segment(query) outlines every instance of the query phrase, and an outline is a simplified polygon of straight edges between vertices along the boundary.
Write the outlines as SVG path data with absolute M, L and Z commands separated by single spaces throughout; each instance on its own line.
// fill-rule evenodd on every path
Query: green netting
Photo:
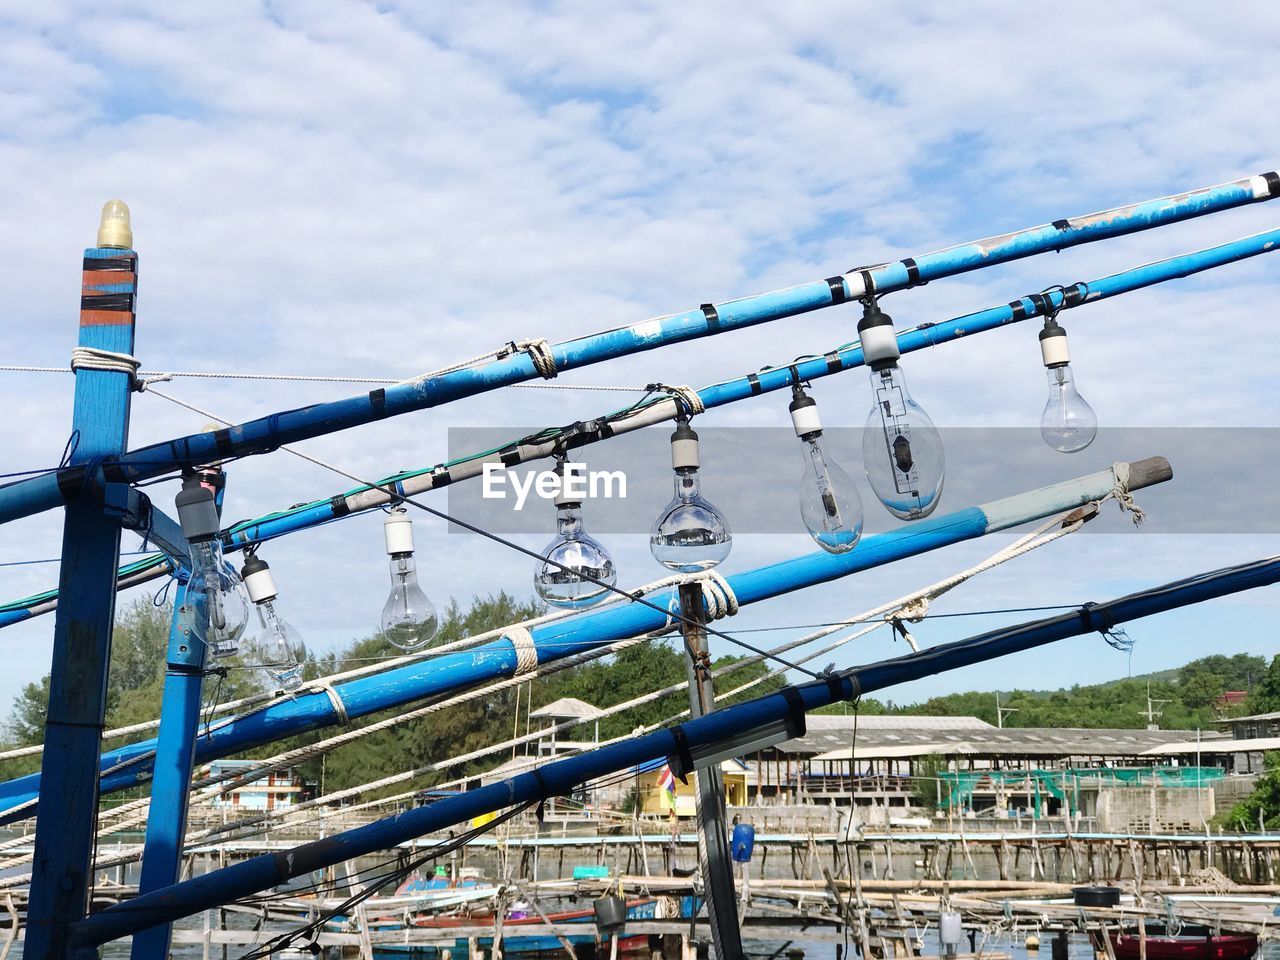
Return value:
M 1153 784 L 1169 787 L 1194 787 L 1215 782 L 1225 777 L 1225 771 L 1217 767 L 1089 768 L 1015 771 L 989 770 L 941 772 L 937 775 L 945 787 L 941 806 L 948 808 L 970 804 L 976 787 L 982 783 L 1028 792 L 1038 798 L 1043 792 L 1059 800 L 1067 801 L 1069 792 L 1084 784 L 1095 785 L 1101 782 L 1109 786 L 1149 786 Z

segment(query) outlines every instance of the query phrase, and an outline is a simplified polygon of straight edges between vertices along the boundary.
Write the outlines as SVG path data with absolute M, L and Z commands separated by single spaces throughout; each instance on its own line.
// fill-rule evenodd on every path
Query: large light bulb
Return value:
M 799 384 L 794 384 L 790 409 L 795 431 L 804 444 L 804 473 L 801 480 L 800 497 L 801 518 L 817 544 L 829 553 L 843 553 L 852 549 L 860 537 L 863 524 L 863 510 L 860 497 L 851 478 L 828 454 L 822 439 L 823 435 L 815 401 L 805 393 Z
M 1058 325 L 1055 319 L 1050 316 L 1039 336 L 1043 361 L 1046 366 L 1049 394 L 1041 419 L 1041 433 L 1044 440 L 1050 447 L 1064 453 L 1074 453 L 1085 449 L 1093 442 L 1097 432 L 1097 418 L 1091 407 L 1078 392 L 1071 369 L 1065 329 Z
M 185 592 L 186 602 L 192 610 L 187 625 L 192 634 L 206 643 L 207 651 L 215 657 L 227 657 L 236 653 L 247 622 L 248 610 L 240 577 L 224 560 L 222 543 L 219 534 L 219 517 L 214 486 L 221 481 L 221 473 L 211 469 L 202 475 L 187 477 L 175 501 L 183 534 L 188 539 L 191 569 Z
M 732 535 L 728 522 L 718 509 L 700 494 L 698 435 L 682 417 L 671 437 L 672 459 L 674 474 L 674 496 L 656 518 L 651 530 L 650 542 L 651 552 L 657 561 L 672 571 L 691 573 L 713 568 L 727 557 L 732 547 Z
M 391 589 L 382 611 L 380 625 L 383 636 L 396 647 L 406 650 L 415 650 L 425 646 L 435 637 L 438 629 L 438 618 L 435 608 L 419 585 L 414 554 L 412 523 L 403 505 L 391 508 L 384 520 L 384 539 L 390 559 Z
M 610 554 L 597 540 L 586 533 L 583 525 L 579 495 L 573 488 L 573 470 L 566 471 L 566 464 L 560 460 L 554 469 L 561 479 L 555 498 L 557 510 L 557 534 L 541 552 L 542 561 L 535 570 L 534 585 L 538 596 L 549 605 L 569 609 L 586 607 L 604 598 L 617 579 L 616 567 Z
M 255 639 L 260 651 L 268 659 L 264 666 L 270 676 L 280 689 L 290 692 L 302 685 L 302 666 L 299 659 L 302 643 L 296 631 L 280 614 L 275 605 L 278 593 L 268 564 L 253 554 L 247 558 L 242 568 L 241 573 L 250 598 L 256 606 L 260 630 Z
M 874 492 L 889 512 L 905 521 L 928 517 L 938 506 L 945 478 L 943 449 L 940 434 L 927 414 L 908 392 L 903 373 L 897 362 L 899 353 L 891 318 L 882 312 L 873 300 L 864 306 L 864 316 L 858 327 L 865 360 L 870 367 L 873 404 L 864 429 L 862 441 L 865 471 Z

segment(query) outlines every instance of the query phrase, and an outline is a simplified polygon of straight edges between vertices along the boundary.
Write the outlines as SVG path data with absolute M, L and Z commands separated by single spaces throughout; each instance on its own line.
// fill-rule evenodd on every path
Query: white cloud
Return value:
M 164 4 L 126 11 L 55 3 L 1 8 L 0 176 L 7 187 L 0 245 L 9 362 L 62 363 L 74 339 L 79 249 L 91 240 L 99 203 L 116 194 L 131 202 L 142 261 L 138 352 L 148 367 L 407 376 L 526 335 L 558 339 L 1048 220 L 1273 169 L 1280 157 L 1280 128 L 1266 121 L 1266 91 L 1278 88 L 1275 18 L 1215 19 L 1189 3 L 1167 5 L 1126 23 L 1100 2 L 1056 10 L 899 4 L 852 14 L 845 5 L 470 4 L 441 9 L 245 2 L 208 8 Z M 1080 311 L 1070 322 L 1081 385 L 1107 424 L 1259 423 L 1274 409 L 1273 263 L 1258 261 Z M 933 284 L 885 302 L 903 322 L 938 319 L 1274 225 L 1274 206 L 1261 207 Z M 322 646 L 367 629 L 385 591 L 375 522 L 348 520 L 270 547 L 302 631 Z M 1044 387 L 1030 329 L 1014 329 L 910 359 L 911 385 L 944 424 L 1035 423 Z M 440 460 L 448 424 L 562 423 L 612 407 L 613 396 L 509 390 L 303 445 L 356 472 L 372 474 Z M 847 307 L 630 359 L 564 378 L 586 383 L 710 382 L 852 339 L 857 311 Z M 1183 540 L 1154 552 L 1141 541 L 1096 536 L 1006 581 L 991 601 L 1070 576 L 1082 594 L 1102 596 L 1114 566 L 1157 578 L 1178 564 L 1185 574 L 1221 546 Z M 6 471 L 54 463 L 68 431 L 70 378 L 4 375 Z M 428 547 L 436 596 L 529 588 L 528 562 L 470 538 L 442 536 L 436 524 Z M 235 465 L 228 514 L 245 517 L 341 490 L 347 483 L 279 454 Z M 952 566 L 952 551 L 750 613 L 795 622 L 873 602 Z M 234 419 L 351 393 L 348 387 L 176 381 L 169 390 Z M 0 636 L 17 650 L 0 698 L 48 668 L 47 617 Z M 61 524 L 51 515 L 0 530 L 0 562 L 58 553 Z M 202 418 L 140 396 L 131 438 L 134 446 L 200 427 Z M 818 387 L 830 425 L 862 422 L 866 379 L 856 373 Z M 783 425 L 785 403 L 775 396 L 708 415 L 708 423 Z M 53 567 L 0 567 L 0 594 L 17 596 L 50 583 Z M 734 570 L 805 548 L 802 538 L 741 543 Z M 618 545 L 628 582 L 653 573 L 641 538 Z M 1173 623 L 1177 657 L 1207 649 Z M 1231 331 L 1205 357 L 1204 328 Z M 1062 680 L 1087 679 L 1078 663 L 1062 662 Z

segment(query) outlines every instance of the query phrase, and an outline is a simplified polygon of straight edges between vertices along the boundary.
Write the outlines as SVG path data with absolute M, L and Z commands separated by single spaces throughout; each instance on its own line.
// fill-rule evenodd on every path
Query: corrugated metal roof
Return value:
M 1213 723 L 1234 723 L 1244 721 L 1269 720 L 1280 719 L 1280 711 L 1271 712 L 1245 716 L 1224 718 L 1219 720 L 1214 720 Z
M 1227 753 L 1259 752 L 1273 750 L 1280 750 L 1280 737 L 1233 739 L 1224 739 L 1219 737 L 1201 738 L 1201 741 L 1187 740 L 1164 744 L 1148 749 L 1144 754 L 1153 755 L 1188 754 L 1199 752 L 1218 754 Z
M 604 712 L 599 708 L 576 698 L 564 697 L 531 712 L 530 717 L 558 719 L 576 719 L 593 720 L 604 716 Z
M 899 729 L 864 730 L 860 724 L 856 744 L 851 742 L 851 731 L 838 744 L 812 757 L 821 760 L 848 760 L 852 754 L 859 758 L 908 758 L 927 754 L 1014 757 L 1119 756 L 1132 757 L 1153 754 L 1159 748 L 1179 743 L 1186 735 L 1186 731 L 1150 731 L 1142 729 L 1029 728 L 979 729 L 952 736 L 938 736 L 936 731 Z M 1219 734 L 1202 738 L 1202 750 L 1221 751 L 1225 738 Z M 807 749 L 790 750 L 792 743 L 804 744 L 812 738 L 807 737 L 781 745 L 784 752 L 809 753 Z M 900 721 L 908 723 L 916 718 L 899 716 Z

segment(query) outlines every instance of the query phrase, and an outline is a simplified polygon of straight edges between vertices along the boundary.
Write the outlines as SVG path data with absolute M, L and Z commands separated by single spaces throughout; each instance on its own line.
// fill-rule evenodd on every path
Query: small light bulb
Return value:
M 826 452 L 816 403 L 797 382 L 793 387 L 793 398 L 789 408 L 796 433 L 804 445 L 804 473 L 801 480 L 800 497 L 801 517 L 810 534 L 818 545 L 829 553 L 843 553 L 852 549 L 860 537 L 863 524 L 863 510 L 860 497 L 851 478 Z
M 299 657 L 302 650 L 302 642 L 296 631 L 280 614 L 275 605 L 278 594 L 268 563 L 251 554 L 242 566 L 241 575 L 251 600 L 256 606 L 260 630 L 254 640 L 267 660 L 264 665 L 269 675 L 281 690 L 292 691 L 302 685 L 302 667 Z
M 927 414 L 908 392 L 903 373 L 898 364 L 899 351 L 891 320 L 872 299 L 865 304 L 863 317 L 858 326 L 865 361 L 871 370 L 873 405 L 864 428 L 862 441 L 865 471 L 874 492 L 889 512 L 900 519 L 911 520 L 927 517 L 938 507 L 945 477 L 944 457 L 940 434 Z
M 534 585 L 538 596 L 549 605 L 567 609 L 574 609 L 589 606 L 603 599 L 617 580 L 616 565 L 605 547 L 584 531 L 581 512 L 581 501 L 571 489 L 573 473 L 562 460 L 557 462 L 555 471 L 560 477 L 560 484 L 554 500 L 557 508 L 557 534 L 541 552 L 542 561 L 535 570 Z
M 132 249 L 133 240 L 129 207 L 122 200 L 111 200 L 103 205 L 96 244 L 100 248 Z
M 409 651 L 420 649 L 430 643 L 438 632 L 438 618 L 435 608 L 419 585 L 414 554 L 412 523 L 404 506 L 391 507 L 384 520 L 384 538 L 390 561 L 391 588 L 382 610 L 380 623 L 382 635 L 394 646 Z
M 215 657 L 227 657 L 236 653 L 247 622 L 248 608 L 240 576 L 224 560 L 222 542 L 219 535 L 219 516 L 214 488 L 221 476 L 218 471 L 206 470 L 203 474 L 186 477 L 175 501 L 182 531 L 189 544 L 191 570 L 186 585 L 184 605 L 190 607 L 184 628 L 206 643 L 208 652 Z
M 672 459 L 674 474 L 674 496 L 656 518 L 651 530 L 650 543 L 651 553 L 658 562 L 672 571 L 691 573 L 714 568 L 727 557 L 732 547 L 732 535 L 728 522 L 718 509 L 701 495 L 699 473 L 700 459 L 698 435 L 689 425 L 686 418 L 680 417 L 671 438 Z
M 1076 388 L 1070 362 L 1066 332 L 1053 317 L 1048 317 L 1039 336 L 1042 358 L 1048 374 L 1049 394 L 1041 419 L 1041 433 L 1044 440 L 1050 447 L 1064 453 L 1074 453 L 1086 449 L 1095 439 L 1097 431 L 1097 419 L 1095 413 Z

